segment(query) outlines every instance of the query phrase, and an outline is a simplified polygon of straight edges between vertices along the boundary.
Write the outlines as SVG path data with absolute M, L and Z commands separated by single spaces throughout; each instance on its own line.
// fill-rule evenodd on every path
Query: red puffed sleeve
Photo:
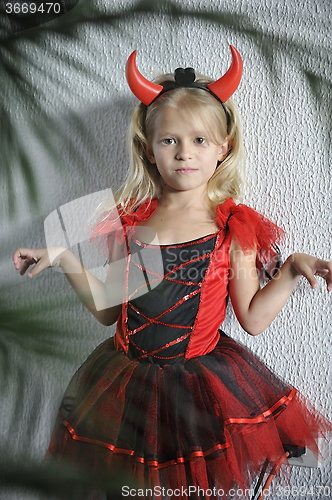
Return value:
M 216 212 L 216 222 L 221 229 L 225 228 L 229 230 L 232 236 L 236 238 L 243 251 L 247 252 L 255 248 L 258 253 L 258 258 L 261 263 L 265 263 L 270 261 L 275 257 L 277 253 L 275 248 L 280 242 L 285 235 L 284 231 L 272 222 L 251 208 L 243 204 L 236 205 L 233 199 L 229 198 L 223 203 L 218 206 Z

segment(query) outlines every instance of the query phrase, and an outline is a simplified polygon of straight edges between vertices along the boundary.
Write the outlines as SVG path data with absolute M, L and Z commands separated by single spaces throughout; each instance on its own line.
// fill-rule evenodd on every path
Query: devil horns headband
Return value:
M 206 85 L 195 82 L 195 71 L 191 68 L 178 68 L 174 74 L 175 81 L 163 86 L 152 82 L 146 79 L 138 70 L 136 64 L 136 50 L 129 57 L 126 66 L 126 76 L 129 87 L 135 96 L 144 104 L 148 106 L 159 96 L 164 93 L 175 88 L 182 87 L 189 87 L 200 88 L 210 93 L 223 104 L 231 97 L 239 85 L 242 75 L 242 67 L 243 69 L 242 59 L 238 51 L 232 46 L 230 46 L 232 57 L 232 62 L 226 73 L 216 81 Z

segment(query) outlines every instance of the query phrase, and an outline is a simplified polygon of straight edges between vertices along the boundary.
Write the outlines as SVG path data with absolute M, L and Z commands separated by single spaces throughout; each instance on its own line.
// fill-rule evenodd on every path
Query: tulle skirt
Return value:
M 309 402 L 292 387 L 283 382 L 246 348 L 221 332 L 220 342 L 211 353 L 180 363 L 162 366 L 155 364 L 130 360 L 123 352 L 115 350 L 112 338 L 103 342 L 89 357 L 74 376 L 63 398 L 48 452 L 56 460 L 68 460 L 85 468 L 102 474 L 124 472 L 134 482 L 138 496 L 149 498 L 187 498 L 190 491 L 190 498 L 233 498 L 235 489 L 248 490 L 264 464 L 268 463 L 271 468 L 284 453 L 284 446 L 291 445 L 309 448 L 318 456 L 317 437 L 332 430 L 332 425 L 311 406 Z M 128 491 L 124 485 L 124 497 Z

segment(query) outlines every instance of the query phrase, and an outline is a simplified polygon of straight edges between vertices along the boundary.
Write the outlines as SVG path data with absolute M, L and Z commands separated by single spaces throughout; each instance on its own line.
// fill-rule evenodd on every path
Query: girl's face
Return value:
M 171 191 L 193 191 L 193 194 L 205 193 L 208 181 L 216 170 L 217 162 L 224 159 L 229 149 L 227 139 L 221 145 L 214 142 L 204 126 L 202 120 L 189 118 L 184 110 L 164 106 L 160 111 L 155 121 L 152 136 L 149 141 L 146 153 L 150 162 L 156 166 L 164 182 L 164 189 Z

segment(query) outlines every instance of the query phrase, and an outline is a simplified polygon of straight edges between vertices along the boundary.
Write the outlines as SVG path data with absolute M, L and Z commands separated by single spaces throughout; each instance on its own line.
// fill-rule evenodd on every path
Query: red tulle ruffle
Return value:
M 123 212 L 120 206 L 115 208 L 107 214 L 104 214 L 98 222 L 93 226 L 90 241 L 93 241 L 99 247 L 104 248 L 105 254 L 108 258 L 112 258 L 115 240 L 120 245 L 124 243 L 126 235 L 129 237 L 133 233 L 136 223 L 142 221 L 149 219 L 156 209 L 158 202 L 156 198 L 145 200 L 133 213 L 128 214 Z
M 270 262 L 276 254 L 275 245 L 279 243 L 285 234 L 283 230 L 262 215 L 257 212 L 253 209 L 243 204 L 236 205 L 233 199 L 229 198 L 223 203 L 217 206 L 216 215 L 216 222 L 220 228 L 228 228 L 232 236 L 236 238 L 243 251 L 247 252 L 253 249 L 257 250 L 261 262 Z
M 104 474 L 125 473 L 134 480 L 137 488 L 153 488 L 159 486 L 174 490 L 194 486 L 207 490 L 214 487 L 224 491 L 223 500 L 235 497 L 226 493 L 233 488 L 250 488 L 253 480 L 267 459 L 271 469 L 284 452 L 284 445 L 305 446 L 318 455 L 317 437 L 332 429 L 332 425 L 317 412 L 296 390 L 280 380 L 246 348 L 223 334 L 218 344 L 211 353 L 180 364 L 163 366 L 131 360 L 121 352 L 115 350 L 112 339 L 107 340 L 93 352 L 74 377 L 65 394 L 51 442 L 49 452 L 57 460 L 68 460 L 89 470 Z M 173 499 L 186 497 L 174 495 Z
M 231 197 L 216 207 L 216 222 L 219 228 L 229 230 L 232 236 L 236 237 L 239 244 L 245 252 L 253 249 L 257 250 L 260 262 L 269 262 L 275 257 L 276 253 L 275 247 L 281 240 L 285 234 L 283 230 L 253 209 L 243 204 L 236 204 Z M 133 233 L 136 223 L 149 219 L 156 209 L 158 204 L 158 198 L 153 198 L 145 201 L 131 214 L 122 214 L 119 206 L 95 224 L 91 238 L 99 246 L 107 247 L 105 251 L 108 257 L 113 249 L 114 239 L 121 245 L 124 241 L 126 233 L 129 236 Z

